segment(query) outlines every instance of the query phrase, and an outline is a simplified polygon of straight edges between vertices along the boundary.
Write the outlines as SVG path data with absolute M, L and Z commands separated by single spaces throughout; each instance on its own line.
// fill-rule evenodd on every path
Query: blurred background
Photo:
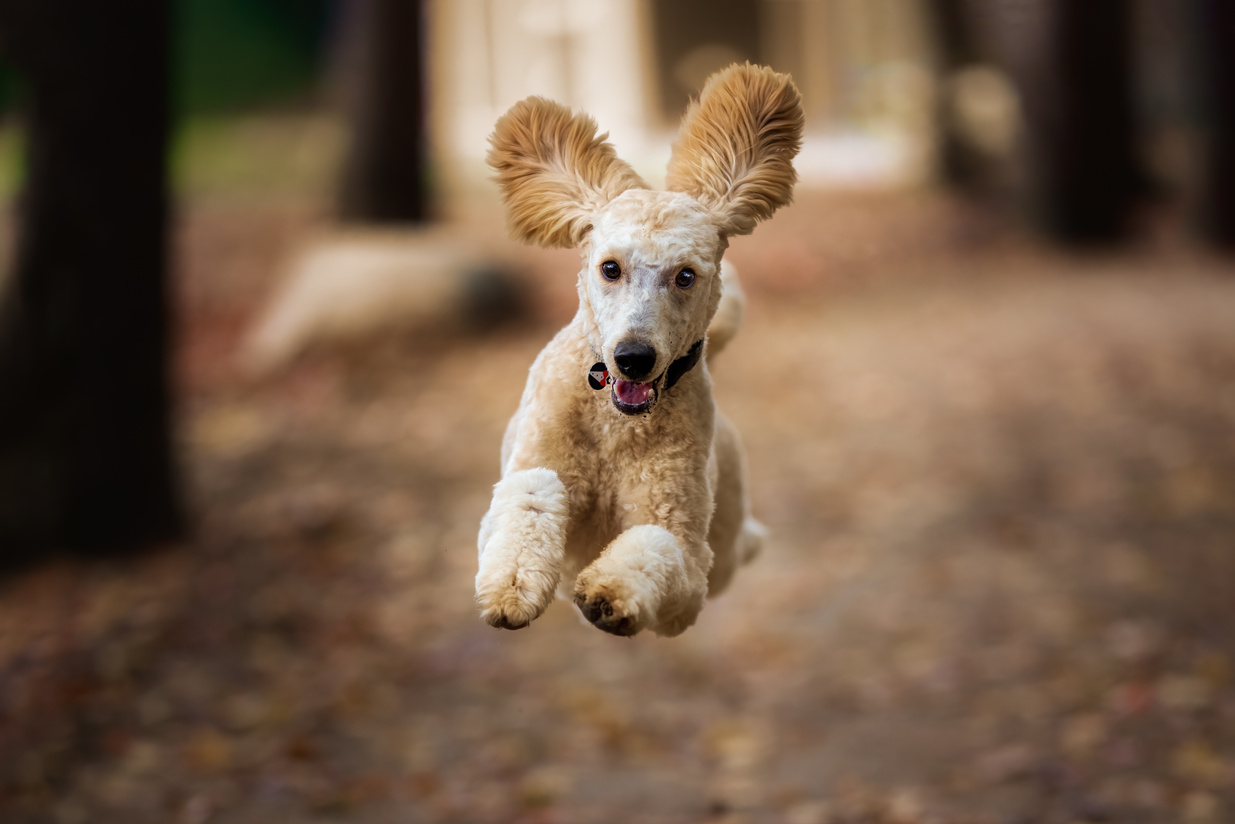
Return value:
M 1235 7 L 1217 0 L 340 0 L 0 0 L 0 820 L 7 822 L 1002 822 L 1225 822 L 1235 815 L 1235 371 Z M 808 115 L 795 204 L 730 246 L 749 298 L 746 326 L 713 370 L 718 401 L 746 439 L 755 512 L 772 531 L 766 550 L 682 637 L 619 639 L 593 630 L 563 601 L 519 633 L 485 627 L 472 605 L 476 529 L 497 478 L 500 438 L 537 351 L 574 314 L 577 254 L 513 244 L 483 158 L 493 121 L 515 101 L 536 93 L 591 113 L 645 180 L 660 182 L 680 113 L 711 71 L 745 59 L 794 74 Z

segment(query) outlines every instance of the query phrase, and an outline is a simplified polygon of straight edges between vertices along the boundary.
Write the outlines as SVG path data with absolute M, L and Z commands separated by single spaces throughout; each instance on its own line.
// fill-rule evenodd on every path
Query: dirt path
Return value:
M 4 821 L 119 822 L 461 821 L 466 822 L 1224 822 L 1235 816 L 1235 285 L 1231 271 L 1180 252 L 1070 260 L 1003 243 L 972 254 L 934 247 L 930 231 L 889 255 L 824 260 L 793 223 L 767 245 L 734 248 L 752 292 L 748 325 L 714 370 L 720 400 L 747 440 L 757 513 L 773 530 L 768 549 L 682 638 L 618 640 L 589 628 L 562 602 L 525 632 L 496 632 L 477 620 L 471 602 L 475 529 L 495 477 L 501 431 L 549 327 L 444 343 L 385 343 L 345 357 L 316 357 L 266 387 L 218 384 L 190 398 L 186 436 L 201 527 L 193 548 L 138 561 L 47 567 L 6 583 L 0 593 L 0 802 Z M 840 289 L 825 273 L 829 265 L 869 275 Z

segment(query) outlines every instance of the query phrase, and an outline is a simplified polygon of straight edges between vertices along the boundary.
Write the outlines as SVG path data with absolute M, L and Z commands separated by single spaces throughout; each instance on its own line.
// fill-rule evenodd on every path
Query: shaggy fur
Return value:
M 630 636 L 644 629 L 675 636 L 694 623 L 707 595 L 723 590 L 736 569 L 758 552 L 764 529 L 750 516 L 741 443 L 734 428 L 715 411 L 707 362 L 732 338 L 741 320 L 742 298 L 732 269 L 721 260 L 731 235 L 743 234 L 791 200 L 803 120 L 798 92 L 787 76 L 749 65 L 734 65 L 712 76 L 686 114 L 669 166 L 668 192 L 652 192 L 615 153 L 592 119 L 540 98 L 524 99 L 497 121 L 488 160 L 497 175 L 514 237 L 546 246 L 579 246 L 584 263 L 578 277 L 580 307 L 574 319 L 542 351 L 532 366 L 519 409 L 509 424 L 502 448 L 502 476 L 480 529 L 476 599 L 484 619 L 494 626 L 514 629 L 528 625 L 546 609 L 556 591 L 573 598 L 585 618 L 604 631 Z M 671 385 L 670 372 L 705 338 L 706 356 Z M 589 367 L 602 360 L 615 383 L 596 391 L 586 383 Z
M 606 135 L 596 135 L 597 123 L 587 114 L 574 115 L 562 105 L 539 97 L 530 97 L 514 105 L 496 124 L 488 160 L 505 195 L 512 235 L 518 239 L 550 247 L 572 247 L 578 245 L 590 227 L 591 217 L 621 192 L 634 187 L 645 188 L 646 184 L 615 152 Z

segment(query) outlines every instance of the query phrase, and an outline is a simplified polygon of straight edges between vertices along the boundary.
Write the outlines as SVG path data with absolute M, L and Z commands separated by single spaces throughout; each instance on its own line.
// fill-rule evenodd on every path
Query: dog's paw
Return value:
M 575 603 L 584 617 L 597 628 L 615 635 L 627 637 L 635 634 L 642 628 L 634 617 L 624 614 L 620 604 L 616 611 L 613 602 L 603 595 L 588 596 L 584 593 L 576 592 L 574 599 Z
M 568 506 L 566 491 L 555 472 L 547 469 L 533 469 L 514 472 L 496 485 L 490 509 L 482 522 L 479 540 L 479 561 L 475 584 L 476 602 L 483 619 L 493 627 L 519 630 L 541 615 L 552 601 L 559 581 L 565 541 Z
M 484 556 L 476 580 L 475 599 L 483 620 L 492 626 L 507 629 L 521 629 L 541 615 L 552 601 L 559 578 L 557 567 L 550 565 L 520 567 L 515 559 L 493 550 Z
M 493 627 L 512 630 L 524 628 L 542 614 L 547 605 L 546 600 L 515 586 L 510 586 L 501 590 L 483 593 L 478 590 L 476 600 L 483 620 Z
M 766 526 L 752 517 L 747 516 L 744 521 L 738 538 L 736 548 L 740 564 L 747 564 L 753 561 L 760 553 L 769 534 Z
M 626 637 L 634 635 L 647 627 L 653 618 L 651 612 L 625 582 L 615 581 L 601 583 L 585 571 L 577 580 L 574 590 L 574 601 L 583 616 L 597 628 L 612 634 Z
M 686 567 L 684 556 L 672 534 L 657 525 L 636 525 L 620 534 L 593 563 L 579 573 L 573 588 L 574 600 L 584 617 L 599 629 L 613 634 L 631 636 L 647 628 L 660 636 L 670 636 L 678 634 L 693 623 L 702 606 L 707 591 L 706 568 L 694 564 L 692 574 Z
M 521 629 L 541 615 L 552 601 L 559 578 L 557 567 L 551 564 L 533 564 L 519 566 L 518 555 L 501 551 L 501 547 L 491 542 L 489 549 L 482 557 L 479 571 L 476 578 L 476 603 L 483 619 L 492 626 L 507 629 Z

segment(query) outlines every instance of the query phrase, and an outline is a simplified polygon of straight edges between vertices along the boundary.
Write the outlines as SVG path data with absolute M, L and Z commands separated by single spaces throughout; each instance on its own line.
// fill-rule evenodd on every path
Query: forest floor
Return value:
M 615 638 L 591 628 L 563 601 L 522 632 L 497 631 L 481 623 L 472 602 L 476 529 L 496 477 L 500 438 L 535 353 L 572 312 L 574 256 L 522 253 L 538 292 L 533 316 L 484 334 L 409 333 L 306 356 L 272 379 L 242 379 L 233 364 L 237 338 L 269 291 L 282 261 L 317 222 L 296 207 L 189 206 L 180 236 L 182 434 L 194 538 L 143 558 L 55 562 L 0 581 L 0 821 L 74 824 L 318 822 L 785 822 L 791 824 L 955 822 L 1226 822 L 1235 818 L 1235 268 L 1151 230 L 1132 249 L 1070 258 L 1017 238 L 995 217 L 933 195 L 802 195 L 798 204 L 732 247 L 749 295 L 747 324 L 713 369 L 719 402 L 747 442 L 755 512 L 772 533 L 765 551 L 680 638 Z

